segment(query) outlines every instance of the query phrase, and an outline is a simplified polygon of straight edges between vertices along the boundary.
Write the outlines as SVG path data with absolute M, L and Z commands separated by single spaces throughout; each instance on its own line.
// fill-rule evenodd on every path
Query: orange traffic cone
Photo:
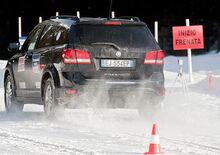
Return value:
M 151 140 L 149 147 L 149 151 L 144 153 L 146 155 L 163 155 L 162 151 L 161 153 L 160 140 L 157 129 L 157 125 L 155 124 L 153 124 L 153 126 Z

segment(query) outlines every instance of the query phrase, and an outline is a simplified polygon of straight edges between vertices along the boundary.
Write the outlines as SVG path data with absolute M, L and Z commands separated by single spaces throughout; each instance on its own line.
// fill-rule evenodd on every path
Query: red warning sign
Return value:
M 177 26 L 172 28 L 173 36 L 173 49 L 176 50 L 194 49 L 200 49 L 204 48 L 204 41 L 203 30 L 203 26 L 201 25 L 195 26 Z

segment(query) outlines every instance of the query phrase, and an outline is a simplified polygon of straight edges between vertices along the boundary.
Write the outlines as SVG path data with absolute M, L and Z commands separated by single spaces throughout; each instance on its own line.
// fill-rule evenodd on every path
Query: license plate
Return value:
M 101 62 L 101 67 L 107 67 L 122 68 L 130 68 L 134 67 L 134 60 L 121 60 L 107 59 L 102 59 Z

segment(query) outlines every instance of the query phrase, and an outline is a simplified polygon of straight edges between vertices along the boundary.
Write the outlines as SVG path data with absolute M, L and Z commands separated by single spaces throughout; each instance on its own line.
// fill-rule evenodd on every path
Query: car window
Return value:
M 116 44 L 121 47 L 136 48 L 156 49 L 159 48 L 159 47 L 156 42 L 149 29 L 145 26 L 113 26 L 93 25 L 77 25 L 76 28 L 76 34 L 77 38 L 76 38 L 75 42 L 78 43 L 86 45 L 90 45 L 93 43 L 99 42 L 112 43 Z
M 23 46 L 22 47 L 22 51 L 27 52 L 25 51 L 30 51 L 35 49 L 35 46 L 40 35 L 42 28 L 42 26 L 36 26 L 38 27 L 34 28 L 33 32 L 32 30 L 25 42 Z
M 53 43 L 54 38 L 56 34 L 56 29 L 55 31 L 56 27 L 53 25 L 47 25 L 42 33 L 41 37 L 38 44 L 37 48 L 41 48 L 51 46 Z
M 57 29 L 55 33 L 55 36 L 52 44 L 55 45 L 60 45 L 65 44 L 68 36 L 68 30 L 66 28 L 62 27 L 57 27 Z

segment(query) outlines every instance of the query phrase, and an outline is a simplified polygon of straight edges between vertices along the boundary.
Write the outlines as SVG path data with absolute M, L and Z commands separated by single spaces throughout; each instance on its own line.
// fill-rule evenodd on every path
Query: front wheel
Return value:
M 11 76 L 9 75 L 7 75 L 7 76 L 4 83 L 4 91 L 5 89 L 4 94 L 5 106 L 6 112 L 11 113 L 15 113 L 22 112 L 23 110 L 24 104 L 16 101 L 15 96 L 15 87 Z
M 51 118 L 56 117 L 60 114 L 63 114 L 65 108 L 64 107 L 64 106 L 59 105 L 59 104 L 56 98 L 55 97 L 55 88 L 54 83 L 51 78 L 50 78 L 46 80 L 44 87 L 44 95 L 43 99 L 44 107 L 44 111 L 46 115 L 46 117 Z

